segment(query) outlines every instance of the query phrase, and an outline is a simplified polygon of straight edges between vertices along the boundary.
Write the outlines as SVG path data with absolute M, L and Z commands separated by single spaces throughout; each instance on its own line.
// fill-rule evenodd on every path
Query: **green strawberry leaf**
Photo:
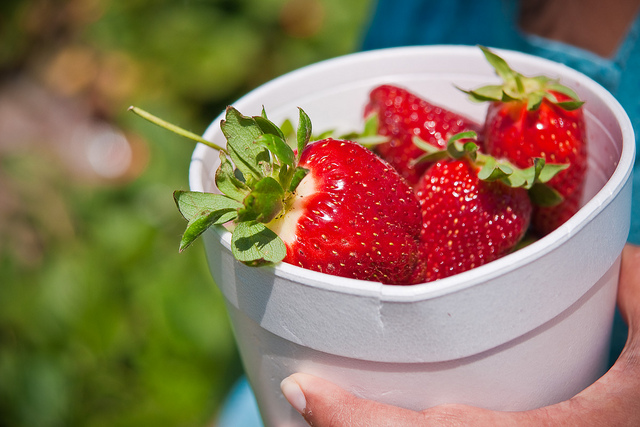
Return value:
M 373 148 L 374 146 L 382 144 L 389 141 L 389 137 L 380 135 L 378 134 L 379 122 L 377 113 L 372 113 L 366 117 L 363 129 L 361 132 L 352 132 L 340 135 L 338 139 L 342 139 L 354 141 L 368 148 Z
M 216 172 L 215 177 L 216 186 L 222 193 L 231 198 L 240 202 L 251 192 L 250 188 L 236 176 L 233 166 L 224 153 L 220 151 L 220 165 Z
M 521 169 L 509 164 L 512 172 L 502 179 L 502 182 L 509 186 L 513 188 L 523 188 L 528 189 L 532 186 L 535 181 L 535 175 L 534 168 Z
M 203 212 L 217 212 L 223 223 L 230 220 L 225 217 L 230 216 L 229 212 L 236 211 L 244 205 L 224 195 L 210 193 L 187 191 L 178 190 L 174 192 L 174 200 L 183 217 L 189 221 L 198 216 Z
M 258 181 L 264 177 L 264 168 L 261 164 L 270 162 L 270 153 L 262 146 L 254 143 L 263 133 L 260 127 L 254 118 L 241 115 L 234 107 L 228 107 L 226 112 L 225 119 L 221 123 L 221 129 L 227 140 L 227 147 L 232 160 L 235 165 L 242 173 L 248 181 Z
M 283 138 L 273 134 L 262 134 L 256 141 L 256 143 L 265 147 L 266 148 L 277 157 L 281 164 L 289 166 L 293 166 L 295 160 L 295 156 L 294 152 L 289 145 L 287 145 Z
M 201 212 L 189 221 L 182 237 L 179 248 L 179 252 L 183 251 L 188 247 L 205 231 L 213 225 L 225 223 L 235 218 L 237 214 L 236 210 L 225 215 L 220 215 L 216 212 L 208 212 L 204 211 Z
M 297 159 L 299 160 L 302 153 L 304 149 L 309 142 L 311 138 L 312 132 L 312 128 L 311 121 L 307 114 L 299 107 L 299 122 L 297 132 Z
M 553 80 L 546 76 L 542 75 L 537 75 L 539 76 L 527 77 L 525 79 L 525 83 L 527 87 L 525 89 L 526 92 L 539 90 L 545 87 L 547 87 L 558 82 L 555 80 Z
M 379 123 L 378 113 L 373 113 L 368 116 L 365 120 L 363 130 L 361 136 L 371 136 L 378 135 Z
M 533 158 L 534 163 L 530 168 L 521 169 L 514 167 L 514 176 L 518 176 L 524 180 L 519 186 L 529 189 L 536 184 L 545 184 L 559 172 L 565 169 L 570 165 L 566 164 L 550 164 L 546 163 L 545 158 Z
M 334 136 L 336 132 L 335 129 L 328 129 L 319 134 L 311 136 L 310 140 L 314 140 L 315 141 L 324 139 L 329 138 Z M 354 136 L 357 133 L 353 133 Z
M 205 231 L 213 225 L 222 224 L 235 219 L 238 215 L 238 209 L 243 208 L 242 204 L 225 196 L 216 194 L 198 192 L 182 191 L 176 191 L 174 194 L 174 200 L 184 218 L 188 220 L 188 224 L 180 243 L 179 251 L 181 252 L 185 249 Z
M 435 162 L 440 160 L 449 158 L 458 159 L 464 156 L 468 156 L 471 160 L 475 161 L 478 149 L 478 145 L 473 141 L 460 141 L 464 139 L 477 139 L 477 134 L 473 131 L 461 132 L 450 137 L 445 148 L 438 147 L 428 143 L 416 136 L 412 137 L 412 142 L 426 153 L 411 161 L 413 165 L 423 162 Z
M 448 141 L 446 150 L 450 156 L 455 159 L 458 159 L 466 155 L 470 156 L 472 160 L 475 160 L 478 147 L 476 143 L 472 141 L 462 142 L 463 139 L 477 139 L 477 134 L 473 131 L 467 131 L 458 133 L 450 137 Z
M 509 162 L 505 160 L 499 160 L 487 155 L 481 155 L 482 159 L 483 167 L 478 175 L 480 179 L 489 181 L 499 179 L 507 185 L 514 188 L 522 187 L 528 190 L 536 185 L 543 186 L 560 171 L 566 169 L 569 164 L 547 164 L 543 158 L 533 158 L 534 165 L 528 168 L 520 169 Z M 543 191 L 541 188 L 535 191 Z M 499 168 L 499 171 L 494 170 Z
M 529 111 L 533 111 L 537 110 L 542 102 L 544 95 L 539 92 L 532 92 L 534 93 L 530 93 L 527 97 L 527 110 Z
M 514 168 L 510 165 L 504 162 L 500 162 L 490 156 L 486 156 L 486 159 L 482 167 L 478 173 L 478 178 L 484 181 L 495 181 L 499 180 L 503 181 L 509 185 L 516 187 L 521 185 L 522 178 L 515 174 L 514 173 Z
M 574 110 L 580 108 L 584 103 L 584 101 L 580 101 L 578 94 L 575 91 L 568 87 L 558 83 L 554 83 L 546 86 L 547 89 L 556 92 L 561 93 L 569 97 L 571 100 L 559 102 L 556 98 L 552 93 L 548 93 L 549 96 L 554 98 L 550 99 L 553 103 L 568 111 Z
M 505 82 L 513 82 L 516 78 L 516 73 L 510 67 L 504 59 L 490 51 L 489 49 L 483 46 L 479 46 L 483 53 L 486 59 L 489 63 L 494 69 L 497 75 Z
M 246 264 L 255 265 L 277 263 L 283 260 L 286 255 L 286 247 L 284 243 L 277 234 L 258 221 L 239 222 L 232 234 L 231 248 L 233 254 L 236 259 Z
M 575 110 L 581 107 L 584 103 L 584 101 L 565 101 L 561 102 L 556 102 L 556 106 L 557 105 L 565 110 L 570 111 Z
M 409 162 L 413 165 L 424 162 L 436 162 L 443 159 L 449 158 L 450 156 L 449 152 L 445 149 L 440 148 L 430 144 L 415 135 L 412 139 L 413 144 L 414 144 L 426 153 Z
M 501 101 L 503 98 L 503 89 L 502 85 L 488 85 L 472 90 L 466 90 L 459 88 L 458 89 L 467 94 L 472 101 L 481 103 L 487 101 Z
M 537 182 L 545 183 L 549 181 L 556 175 L 561 171 L 567 169 L 569 166 L 569 164 L 556 164 L 548 163 L 544 162 L 544 159 L 539 159 L 542 160 L 542 166 L 540 170 L 537 175 Z
M 254 116 L 253 118 L 260 129 L 263 133 L 269 135 L 273 135 L 281 139 L 285 140 L 285 135 L 281 129 L 275 124 L 267 118 L 266 112 L 263 107 L 262 116 Z
M 513 174 L 502 181 L 513 188 L 522 187 L 528 189 L 538 181 L 539 175 L 544 165 L 544 159 L 538 158 L 534 158 L 534 165 L 528 168 L 522 169 L 513 166 Z
M 309 170 L 301 167 L 297 167 L 294 171 L 294 172 L 291 179 L 290 185 L 288 190 L 293 193 L 296 189 L 299 184 L 302 180 L 309 172 Z
M 515 85 L 509 84 L 508 80 L 506 85 L 505 92 L 513 99 L 519 99 L 524 92 L 525 88 L 525 77 L 518 73 L 513 72 Z
M 265 177 L 256 183 L 250 194 L 244 199 L 244 207 L 238 211 L 238 221 L 250 221 L 254 220 L 265 223 L 269 222 L 282 212 L 284 206 L 283 202 L 284 190 L 280 183 L 275 179 L 271 177 Z
M 390 138 L 385 136 L 379 135 L 363 136 L 355 135 L 352 137 L 343 137 L 340 139 L 345 139 L 353 141 L 358 143 L 363 146 L 370 148 L 388 142 Z
M 551 187 L 545 184 L 541 183 L 535 183 L 528 191 L 531 201 L 536 205 L 543 207 L 550 207 L 555 206 L 563 201 L 562 195 L 557 191 Z
M 285 140 L 292 149 L 296 147 L 296 145 L 293 140 L 295 134 L 295 130 L 293 124 L 290 119 L 285 119 L 282 123 L 280 127 Z

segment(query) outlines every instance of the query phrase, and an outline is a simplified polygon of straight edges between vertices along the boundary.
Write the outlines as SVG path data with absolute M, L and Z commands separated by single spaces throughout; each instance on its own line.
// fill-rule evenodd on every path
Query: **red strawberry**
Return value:
M 509 187 L 501 182 L 486 182 L 479 179 L 476 171 L 467 160 L 442 160 L 431 166 L 423 176 L 415 188 L 422 208 L 424 224 L 421 237 L 426 255 L 427 281 L 444 278 L 490 262 L 510 252 L 525 234 L 530 221 L 531 205 L 526 189 Z
M 567 169 L 559 173 L 548 185 L 554 189 L 565 199 L 561 204 L 551 207 L 535 207 L 532 222 L 534 230 L 541 235 L 545 235 L 559 227 L 579 209 L 583 192 L 587 163 L 587 149 L 585 125 L 582 104 L 573 91 L 544 76 L 526 77 L 510 69 L 506 62 L 486 48 L 482 48 L 487 59 L 494 67 L 504 82 L 502 86 L 488 86 L 469 92 L 473 100 L 490 101 L 487 113 L 484 132 L 484 145 L 486 152 L 498 157 L 507 158 L 517 166 L 523 168 L 532 165 L 532 157 L 541 157 L 552 163 L 570 164 Z
M 419 204 L 411 188 L 390 165 L 359 144 L 349 141 L 326 139 L 309 144 L 311 129 L 309 118 L 300 109 L 300 126 L 297 133 L 297 153 L 288 146 L 281 130 L 263 115 L 248 118 L 229 106 L 220 127 L 227 138 L 227 149 L 220 149 L 221 165 L 216 174 L 216 185 L 223 194 L 176 192 L 175 199 L 182 214 L 189 222 L 182 241 L 181 250 L 186 247 L 211 225 L 235 222 L 231 245 L 236 259 L 251 265 L 283 261 L 306 268 L 334 275 L 401 285 L 421 282 L 418 249 L 422 221 Z
M 416 147 L 412 141 L 413 137 L 418 137 L 436 147 L 445 147 L 448 139 L 453 135 L 466 130 L 479 131 L 481 126 L 470 119 L 439 106 L 433 104 L 402 88 L 390 85 L 382 85 L 370 91 L 370 99 L 365 108 L 365 118 L 377 113 L 378 118 L 378 134 L 390 137 L 389 141 L 375 146 L 374 151 L 396 168 L 401 175 L 407 179 L 410 184 L 415 184 L 428 166 L 426 163 L 416 165 L 412 162 L 424 152 Z
M 459 140 L 473 133 L 464 133 L 451 138 L 446 152 L 432 150 L 427 156 L 432 160 L 441 159 L 430 166 L 414 188 L 420 203 L 423 215 L 422 244 L 421 251 L 426 259 L 426 280 L 432 281 L 466 271 L 497 259 L 511 252 L 524 236 L 529 226 L 533 206 L 526 190 L 550 178 L 542 167 L 542 162 L 538 161 L 538 169 L 519 170 L 506 163 L 476 152 L 477 146 L 470 142 L 458 148 Z M 428 149 L 427 144 L 420 145 Z
M 302 153 L 298 166 L 310 170 L 294 193 L 295 200 L 289 211 L 281 218 L 268 225 L 283 239 L 287 247 L 287 255 L 283 261 L 309 269 L 336 275 L 395 284 L 410 284 L 421 279 L 412 277 L 414 270 L 419 261 L 418 246 L 421 223 L 420 208 L 412 190 L 389 164 L 380 159 L 370 151 L 353 142 L 329 139 L 309 144 Z

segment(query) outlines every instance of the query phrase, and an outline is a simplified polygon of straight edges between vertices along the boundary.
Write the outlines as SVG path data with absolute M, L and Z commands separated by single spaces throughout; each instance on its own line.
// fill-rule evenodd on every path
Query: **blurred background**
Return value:
M 308 64 L 357 50 L 373 0 L 0 0 L 0 426 L 211 426 L 228 390 L 242 372 L 222 299 L 208 272 L 200 241 L 180 255 L 176 249 L 185 224 L 172 201 L 172 191 L 188 188 L 187 173 L 193 144 L 157 128 L 125 110 L 134 104 L 200 134 L 227 104 L 269 79 Z

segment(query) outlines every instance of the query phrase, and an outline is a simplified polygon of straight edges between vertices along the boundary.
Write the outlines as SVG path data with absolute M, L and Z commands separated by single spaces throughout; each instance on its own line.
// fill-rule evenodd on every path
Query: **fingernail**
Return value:
M 282 381 L 280 386 L 283 394 L 289 403 L 302 415 L 306 407 L 306 399 L 298 383 L 294 380 L 288 377 Z

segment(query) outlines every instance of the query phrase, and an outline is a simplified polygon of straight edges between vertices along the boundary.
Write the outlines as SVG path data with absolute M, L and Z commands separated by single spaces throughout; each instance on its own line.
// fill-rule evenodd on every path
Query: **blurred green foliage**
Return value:
M 102 177 L 70 167 L 69 155 L 81 150 L 45 126 L 37 138 L 4 129 L 0 120 L 0 426 L 210 426 L 227 391 L 242 371 L 220 292 L 209 275 L 202 246 L 199 242 L 181 255 L 176 251 L 184 225 L 171 198 L 172 190 L 186 187 L 191 145 L 125 112 L 129 104 L 137 105 L 200 133 L 232 100 L 273 77 L 313 62 L 355 51 L 368 16 L 371 1 L 314 0 L 3 0 L 0 5 L 0 96 L 29 82 L 62 106 L 75 105 L 84 115 L 70 114 L 68 122 L 52 121 L 63 128 L 79 127 L 81 120 L 106 122 L 123 132 L 135 146 L 132 172 L 118 177 Z M 47 120 L 36 117 L 33 122 L 46 126 Z

